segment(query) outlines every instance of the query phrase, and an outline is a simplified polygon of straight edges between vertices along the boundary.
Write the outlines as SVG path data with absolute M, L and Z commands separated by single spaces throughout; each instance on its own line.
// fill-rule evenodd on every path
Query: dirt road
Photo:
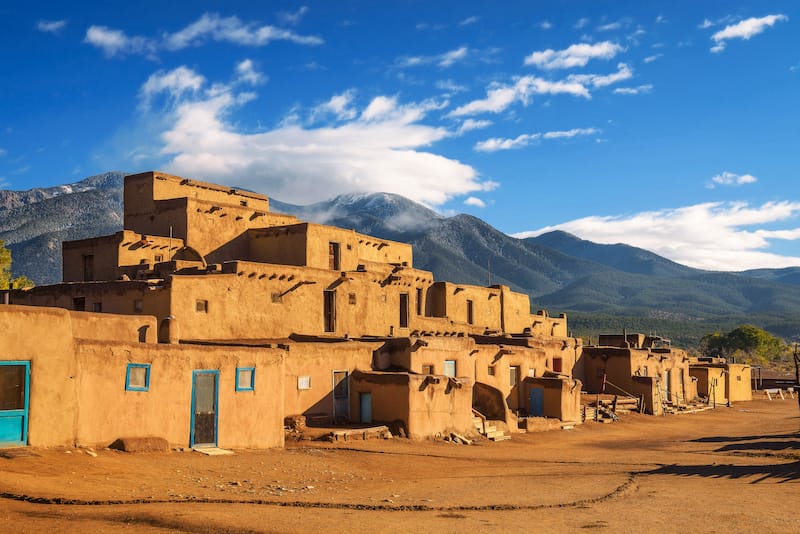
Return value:
M 586 424 L 571 430 L 519 435 L 502 443 L 483 442 L 472 446 L 402 440 L 356 441 L 341 444 L 301 441 L 282 450 L 238 451 L 232 456 L 206 456 L 193 452 L 161 454 L 129 454 L 99 449 L 94 457 L 83 450 L 23 450 L 21 455 L 0 460 L 0 532 L 126 531 L 247 532 L 582 532 L 587 530 L 611 532 L 800 532 L 800 421 L 796 401 L 756 401 L 701 413 L 660 417 L 625 415 L 619 424 Z

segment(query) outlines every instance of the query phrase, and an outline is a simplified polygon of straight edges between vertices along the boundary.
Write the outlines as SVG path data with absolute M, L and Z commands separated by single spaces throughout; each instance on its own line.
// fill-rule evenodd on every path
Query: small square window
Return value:
M 154 256 L 154 260 L 156 263 L 164 261 L 163 260 L 163 255 L 158 254 Z
M 311 390 L 311 376 L 297 376 L 297 390 Z
M 208 301 L 199 299 L 197 300 L 196 301 L 196 312 L 201 313 L 207 313 L 208 311 Z
M 143 391 L 145 392 L 149 390 L 150 368 L 150 364 L 142 364 L 130 363 L 127 365 L 125 389 L 129 391 Z
M 236 391 L 253 391 L 255 386 L 255 367 L 236 367 Z
M 355 305 L 356 303 L 356 294 L 354 293 L 349 293 L 348 298 L 349 304 L 351 305 Z
M 487 371 L 487 375 L 492 376 L 496 375 L 495 374 L 495 367 L 493 366 L 488 366 Z
M 86 301 L 85 297 L 77 297 L 72 299 L 73 301 L 73 309 L 76 311 L 85 311 L 86 307 Z
M 135 299 L 133 303 L 134 314 L 135 313 L 141 313 L 143 310 L 143 301 L 140 299 Z
M 741 381 L 742 379 L 743 378 L 739 375 L 737 375 L 737 381 Z

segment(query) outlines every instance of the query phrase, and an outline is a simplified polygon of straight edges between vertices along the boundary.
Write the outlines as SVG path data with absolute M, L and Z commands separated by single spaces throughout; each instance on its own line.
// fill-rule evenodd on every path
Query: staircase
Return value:
M 473 409 L 473 424 L 476 432 L 492 441 L 504 441 L 512 438 L 503 430 L 499 430 L 479 412 Z

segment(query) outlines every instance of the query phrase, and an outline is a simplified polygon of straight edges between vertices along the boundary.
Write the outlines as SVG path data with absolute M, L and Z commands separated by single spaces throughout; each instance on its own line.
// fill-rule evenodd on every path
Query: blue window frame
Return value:
M 141 391 L 145 392 L 149 390 L 150 376 L 150 364 L 129 363 L 127 366 L 125 389 L 128 391 Z
M 253 391 L 255 387 L 255 367 L 236 367 L 236 380 L 235 391 Z

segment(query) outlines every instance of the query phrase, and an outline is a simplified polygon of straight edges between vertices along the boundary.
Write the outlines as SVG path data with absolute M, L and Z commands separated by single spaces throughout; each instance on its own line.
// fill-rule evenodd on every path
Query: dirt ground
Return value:
M 332 443 L 300 441 L 281 450 L 237 451 L 231 456 L 207 456 L 194 452 L 132 454 L 99 449 L 94 456 L 81 449 L 20 449 L 0 458 L 0 532 L 167 532 L 491 532 L 580 532 L 584 531 L 629 532 L 800 532 L 800 420 L 797 400 L 757 400 L 701 413 L 656 417 L 631 414 L 614 424 L 587 423 L 570 430 L 516 435 L 509 441 L 496 443 L 484 441 L 472 446 L 398 439 Z

